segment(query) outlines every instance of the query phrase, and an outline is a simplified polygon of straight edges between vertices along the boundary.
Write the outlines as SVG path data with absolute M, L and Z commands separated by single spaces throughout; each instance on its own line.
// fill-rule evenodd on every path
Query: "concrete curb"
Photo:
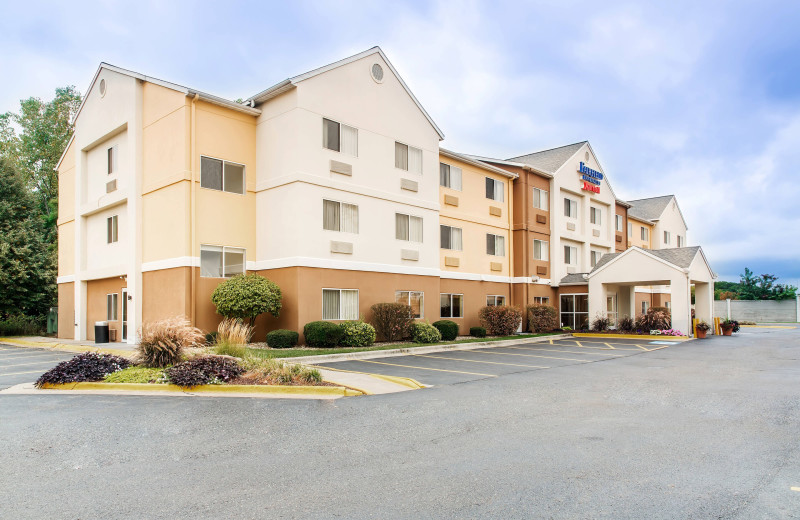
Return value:
M 45 342 L 31 341 L 14 337 L 0 337 L 0 344 L 25 348 L 33 348 L 49 350 L 53 350 L 78 354 L 86 352 L 94 352 L 111 354 L 128 358 L 134 358 L 135 352 L 131 350 L 125 350 L 104 348 L 87 345 L 76 345 L 53 342 Z
M 583 337 L 588 338 L 624 339 L 649 340 L 672 341 L 681 342 L 694 340 L 695 338 L 676 336 L 641 334 L 643 335 L 627 334 L 614 334 L 592 333 L 573 333 L 572 336 L 579 338 Z
M 189 395 L 200 393 L 249 394 L 273 394 L 280 395 L 291 394 L 309 396 L 354 396 L 363 395 L 363 392 L 346 387 L 310 386 L 250 385 L 202 385 L 186 388 L 170 384 L 128 383 L 82 382 L 77 383 L 55 384 L 46 384 L 41 388 L 49 390 L 86 390 L 113 391 L 123 393 L 131 391 L 136 392 L 178 392 Z
M 311 365 L 322 363 L 401 356 L 412 354 L 419 354 L 452 351 L 468 350 L 480 348 L 509 346 L 521 344 L 546 342 L 552 339 L 570 338 L 570 334 L 551 335 L 498 341 L 491 341 L 415 347 L 360 352 L 281 358 L 275 358 L 281 361 Z

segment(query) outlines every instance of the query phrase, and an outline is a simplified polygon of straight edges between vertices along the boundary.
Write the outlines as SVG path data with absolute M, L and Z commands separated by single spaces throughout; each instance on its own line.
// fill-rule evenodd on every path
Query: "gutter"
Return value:
M 197 161 L 196 155 L 197 147 L 196 143 L 197 139 L 196 122 L 196 103 L 200 96 L 196 92 L 191 102 L 191 141 L 190 145 L 191 149 L 191 182 L 190 191 L 190 216 L 191 226 L 190 247 L 191 249 L 190 256 L 194 257 L 196 250 L 197 227 L 196 220 L 197 215 L 196 206 L 197 190 L 196 183 Z M 196 288 L 197 282 L 194 267 L 190 267 L 190 278 L 191 276 L 190 291 L 191 297 L 190 302 L 191 322 L 193 326 L 196 326 Z

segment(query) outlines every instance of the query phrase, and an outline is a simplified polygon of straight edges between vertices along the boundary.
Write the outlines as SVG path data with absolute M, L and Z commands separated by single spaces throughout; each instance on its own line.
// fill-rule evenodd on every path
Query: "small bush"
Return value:
M 671 316 L 668 309 L 661 307 L 649 307 L 647 312 L 637 317 L 635 321 L 635 329 L 647 332 L 651 330 L 663 330 L 671 328 Z
M 267 343 L 270 348 L 280 349 L 289 348 L 296 346 L 299 340 L 299 334 L 294 331 L 283 329 L 280 329 L 269 332 L 266 338 Z
M 4 320 L 0 320 L 0 336 L 14 336 L 37 335 L 42 334 L 44 327 L 41 319 L 29 317 L 24 315 L 13 315 Z
M 510 306 L 486 306 L 480 309 L 479 316 L 481 323 L 487 330 L 488 334 L 498 336 L 508 336 L 513 334 L 517 331 L 522 319 L 520 311 Z
M 436 343 L 441 341 L 442 337 L 438 329 L 428 323 L 422 322 L 417 322 L 412 325 L 412 338 L 415 343 Z
M 150 368 L 138 366 L 131 366 L 122 370 L 108 374 L 103 378 L 104 382 L 115 383 L 159 383 L 166 382 L 164 374 L 164 369 L 158 368 Z
M 549 332 L 559 328 L 559 319 L 558 312 L 555 307 L 548 305 L 537 304 L 526 307 L 526 313 L 528 320 L 528 326 L 531 332 L 538 333 Z
M 339 325 L 342 332 L 342 338 L 340 342 L 341 346 L 348 347 L 364 347 L 372 345 L 376 338 L 376 333 L 375 328 L 371 325 L 362 321 L 346 321 Z
M 249 319 L 252 326 L 258 315 L 267 312 L 278 318 L 282 305 L 282 296 L 281 291 L 277 284 L 258 274 L 240 274 L 220 284 L 213 292 L 211 299 L 216 307 L 217 313 L 228 318 Z
M 78 355 L 69 360 L 60 363 L 40 376 L 34 385 L 40 389 L 44 384 L 59 384 L 77 382 L 88 382 L 101 381 L 107 375 L 129 367 L 131 363 L 128 359 L 108 354 L 102 354 L 91 352 L 87 352 Z
M 226 318 L 220 322 L 218 326 L 216 340 L 218 342 L 225 342 L 243 345 L 248 344 L 253 334 L 253 327 L 243 322 L 239 319 Z
M 592 321 L 591 329 L 596 332 L 603 332 L 609 330 L 610 324 L 611 324 L 610 320 L 607 316 L 603 315 L 599 315 Z
M 485 338 L 487 334 L 486 328 L 482 327 L 471 327 L 469 331 L 471 336 L 478 338 Z
M 315 321 L 305 325 L 303 332 L 306 345 L 313 348 L 335 348 L 341 341 L 343 334 L 342 330 L 337 324 L 326 321 Z
M 448 320 L 440 320 L 433 323 L 433 325 L 441 334 L 443 341 L 452 341 L 456 339 L 458 335 L 459 329 L 458 324 L 452 321 Z
M 176 317 L 163 320 L 153 323 L 145 324 L 140 328 L 139 335 L 140 339 L 136 349 L 140 363 L 149 367 L 164 367 L 175 364 L 180 361 L 183 349 L 204 343 L 205 335 L 199 329 L 192 327 L 189 321 L 184 317 L 180 318 Z
M 629 316 L 625 316 L 618 321 L 617 329 L 621 332 L 627 333 L 635 330 L 635 323 L 633 319 Z
M 379 303 L 373 305 L 371 308 L 373 315 L 372 322 L 376 331 L 377 335 L 385 341 L 398 341 L 408 337 L 412 334 L 411 326 L 414 323 L 413 312 L 410 306 L 402 303 Z
M 206 356 L 182 362 L 165 370 L 166 376 L 170 383 L 184 387 L 190 387 L 207 384 L 217 384 L 229 382 L 242 374 L 244 370 L 236 360 L 227 357 L 217 356 Z

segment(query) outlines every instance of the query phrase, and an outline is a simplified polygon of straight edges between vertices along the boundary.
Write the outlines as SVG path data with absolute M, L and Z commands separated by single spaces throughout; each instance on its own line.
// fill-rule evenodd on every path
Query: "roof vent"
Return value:
M 588 163 L 590 158 L 590 155 L 588 151 L 585 154 L 585 162 Z
M 371 68 L 371 75 L 374 80 L 378 83 L 382 83 L 384 75 L 383 67 L 378 63 L 374 63 Z
M 99 91 L 102 98 L 106 93 L 106 83 L 105 79 L 101 79 L 100 83 L 99 84 Z

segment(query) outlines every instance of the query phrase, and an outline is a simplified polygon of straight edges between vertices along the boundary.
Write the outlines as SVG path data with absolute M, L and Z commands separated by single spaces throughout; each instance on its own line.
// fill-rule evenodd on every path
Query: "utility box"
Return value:
M 56 334 L 58 331 L 58 307 L 51 307 L 47 315 L 47 319 L 46 328 L 47 334 Z

